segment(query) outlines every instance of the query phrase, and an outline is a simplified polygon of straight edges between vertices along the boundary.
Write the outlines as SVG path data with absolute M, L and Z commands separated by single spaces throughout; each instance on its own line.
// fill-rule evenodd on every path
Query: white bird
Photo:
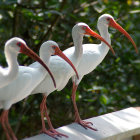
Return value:
M 57 138 L 54 136 L 67 136 L 65 135 L 60 133 L 55 130 L 52 125 L 49 117 L 47 113 L 46 100 L 47 96 L 55 90 L 62 90 L 66 85 L 68 81 L 74 73 L 72 69 L 67 63 L 57 56 L 52 56 L 50 60 L 50 64 L 49 67 L 51 70 L 55 78 L 56 82 L 56 87 L 55 89 L 50 81 L 50 77 L 46 75 L 46 76 L 42 82 L 33 90 L 32 94 L 40 93 L 44 93 L 44 97 L 41 104 L 40 109 L 41 107 L 41 112 L 45 112 L 48 123 L 48 124 L 50 128 L 51 129 L 47 130 L 46 131 L 45 124 L 43 117 L 42 118 L 42 132 L 47 134 L 55 138 Z M 101 37 L 96 33 L 91 30 L 88 25 L 87 25 L 83 23 L 78 23 L 73 27 L 72 34 L 74 42 L 75 47 L 72 49 L 67 49 L 67 51 L 64 51 L 64 54 L 71 60 L 75 67 L 77 66 L 82 56 L 83 50 L 82 46 L 82 42 L 84 34 L 87 34 L 99 39 L 105 42 L 111 49 L 111 46 Z M 44 56 L 41 56 L 41 57 L 45 63 L 46 60 L 45 57 L 46 57 L 45 52 L 44 50 Z M 30 67 L 38 67 L 36 62 Z M 112 49 L 113 53 L 115 52 Z
M 22 39 L 15 37 L 11 39 L 6 42 L 4 50 L 5 55 L 7 63 L 8 63 L 8 68 L 4 68 L 0 67 L 0 88 L 1 88 L 7 85 L 12 81 L 16 79 L 17 75 L 18 75 L 19 65 L 17 61 L 17 59 L 18 53 L 22 53 L 27 55 L 33 58 L 34 60 L 33 55 L 31 50 L 30 50 Z
M 43 61 L 47 64 L 49 64 L 49 59 L 51 55 L 54 54 L 54 55 L 58 55 L 58 57 L 54 56 L 51 57 L 52 58 L 56 58 L 55 63 L 51 64 L 55 66 L 53 66 L 53 71 L 57 72 L 60 72 L 60 70 L 61 70 L 61 76 L 59 79 L 62 80 L 63 80 L 63 78 L 60 78 L 66 76 L 64 75 L 63 74 L 67 72 L 66 70 L 70 67 L 72 67 L 75 72 L 75 73 L 77 76 L 78 79 L 78 74 L 74 66 L 71 62 L 62 52 L 59 48 L 59 47 L 56 42 L 52 41 L 48 41 L 46 42 L 45 42 L 41 45 L 40 50 L 40 56 Z M 45 88 L 49 89 L 50 87 L 54 89 L 52 86 L 52 82 L 50 82 L 46 81 L 49 83 L 48 86 L 46 82 L 45 82 L 43 86 L 44 86 L 41 90 L 39 85 L 39 87 L 37 86 L 32 93 L 32 94 L 34 93 L 38 93 L 42 92 L 44 89 Z M 44 113 L 47 113 L 44 110 L 44 105 L 42 105 L 40 106 L 41 112 L 41 119 L 44 120 Z M 42 132 L 46 132 L 49 135 L 51 135 L 51 133 L 45 129 L 45 124 L 43 120 L 42 123 L 43 127 Z M 36 62 L 30 65 L 31 68 L 35 68 L 39 67 L 39 64 Z M 59 70 L 57 66 L 56 65 L 56 64 L 61 66 L 59 67 L 63 69 Z M 57 84 L 56 85 L 58 86 L 60 81 L 61 83 L 62 81 L 57 80 Z M 65 60 L 64 63 L 60 63 L 63 59 Z M 55 74 L 55 78 L 57 78 L 58 79 L 59 73 L 58 73 L 57 77 Z M 48 76 L 46 75 L 46 77 L 50 80 Z M 40 91 L 40 92 L 36 92 L 36 90 L 39 91 Z M 51 48 L 51 47 L 54 49 L 53 51 Z M 66 135 L 60 134 L 64 136 Z M 52 131 L 55 133 L 57 132 Z M 69 63 L 68 64 L 68 65 L 65 64 Z M 68 67 L 67 69 L 65 68 Z M 64 64 L 66 65 L 63 65 Z
M 13 104 L 23 99 L 29 95 L 32 91 L 43 79 L 47 73 L 46 70 L 48 71 L 51 76 L 52 80 L 53 78 L 54 85 L 56 85 L 53 77 L 51 72 L 49 70 L 45 63 L 40 59 L 38 55 L 35 54 L 32 50 L 28 48 L 26 44 L 22 39 L 16 37 L 11 39 L 6 43 L 6 49 L 10 48 L 9 49 L 14 53 L 15 52 L 22 52 L 28 55 L 32 58 L 40 63 L 38 66 L 38 68 L 34 68 L 23 66 L 18 66 L 18 73 L 16 79 L 12 81 L 7 85 L 1 88 L 0 89 L 0 109 L 3 109 L 3 111 L 0 117 L 0 121 L 5 132 L 7 139 L 8 140 L 17 140 L 17 139 L 12 130 L 8 121 L 8 113 L 11 106 Z M 12 56 L 7 54 L 7 57 L 12 59 Z
M 79 67 L 76 67 L 77 70 L 79 75 L 79 79 L 78 79 L 73 75 L 72 79 L 73 83 L 72 98 L 75 114 L 75 122 L 76 122 L 83 126 L 83 127 L 93 129 L 93 128 L 88 125 L 93 123 L 89 122 L 87 122 L 82 120 L 80 117 L 76 103 L 75 98 L 76 95 L 75 94 L 78 86 L 80 82 L 84 76 L 85 75 L 91 72 L 102 62 L 104 58 L 107 54 L 109 50 L 108 46 L 103 42 L 102 43 L 97 45 L 98 44 L 83 44 L 83 54 L 78 66 Z M 108 26 L 115 27 L 113 28 L 117 29 L 123 34 L 131 41 L 134 46 L 137 53 L 138 53 L 137 47 L 136 46 L 133 40 L 130 36 L 120 25 L 116 23 L 112 16 L 108 15 L 109 14 L 105 14 L 101 16 L 98 21 L 98 26 L 97 24 L 100 33 L 103 38 L 110 44 L 111 44 L 111 41 L 110 36 L 108 32 Z M 74 48 L 70 48 L 69 50 L 64 51 L 65 55 L 67 52 L 67 51 L 74 52 Z

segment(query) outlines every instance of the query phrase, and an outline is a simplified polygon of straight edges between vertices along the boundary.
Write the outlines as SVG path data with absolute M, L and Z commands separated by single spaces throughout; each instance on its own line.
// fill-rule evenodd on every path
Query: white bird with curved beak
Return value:
M 19 65 L 17 61 L 17 57 L 19 53 L 22 53 L 27 55 L 31 57 L 32 57 L 32 55 L 31 51 L 28 47 L 27 48 L 25 43 L 22 39 L 15 37 L 11 39 L 6 42 L 4 49 L 4 51 L 7 63 L 8 63 L 8 68 L 4 68 L 0 67 L 0 88 L 1 88 L 7 85 L 12 81 L 16 79 L 17 75 L 18 75 Z M 18 42 L 15 42 L 15 40 L 18 40 Z
M 56 42 L 52 41 L 47 41 L 43 43 L 40 48 L 40 57 L 46 64 L 50 64 L 50 57 L 52 55 L 58 55 L 58 57 L 56 56 L 52 56 L 51 58 L 55 58 L 57 57 L 57 59 L 55 59 L 55 63 L 51 64 L 54 66 L 48 66 L 51 68 L 53 67 L 53 73 L 55 70 L 56 74 L 58 71 L 58 74 L 54 77 L 57 78 L 56 83 L 57 87 L 58 86 L 60 81 L 61 83 L 64 77 L 63 74 L 65 74 L 67 69 L 71 69 L 72 66 L 72 68 L 75 73 L 78 79 L 78 74 L 76 70 L 76 69 L 72 63 L 59 48 L 58 44 Z M 45 127 L 44 117 L 44 113 L 47 114 L 46 109 L 47 108 L 43 105 L 46 103 L 46 95 L 42 102 L 40 106 L 41 113 L 42 127 L 42 133 L 49 134 L 47 135 L 52 136 L 52 132 L 54 136 L 55 135 L 64 136 L 68 137 L 67 136 L 54 130 L 51 124 L 52 123 L 49 123 L 50 120 L 48 115 L 46 115 L 50 128 L 50 130 L 47 130 Z M 40 84 L 41 86 L 38 85 L 32 92 L 32 94 L 35 93 L 33 94 L 39 93 L 43 93 L 43 92 L 46 88 L 49 89 L 51 88 L 56 89 L 54 88 L 53 87 L 53 83 L 50 81 L 47 81 L 47 84 L 46 81 L 46 77 L 47 79 L 47 80 L 51 80 L 47 74 L 45 78 Z M 31 68 L 35 68 L 39 67 L 39 64 L 36 62 L 30 65 Z M 60 62 L 64 60 L 65 60 L 64 63 L 62 63 Z M 57 65 L 56 64 L 60 66 L 59 68 L 55 66 Z M 61 75 L 58 75 L 60 74 L 59 72 L 61 72 Z M 45 87 L 42 87 L 42 83 L 43 85 Z M 53 76 L 55 74 L 54 72 Z M 43 82 L 44 80 L 45 82 Z
M 75 78 L 77 77 L 73 75 L 72 79 L 73 83 L 72 97 L 73 107 L 74 105 L 75 117 L 75 122 L 79 123 L 81 125 L 85 128 L 89 128 L 93 130 L 96 130 L 92 127 L 88 125 L 93 123 L 89 122 L 87 122 L 82 120 L 80 117 L 76 103 L 75 99 L 76 95 L 76 91 L 79 84 L 84 76 L 85 75 L 93 71 L 103 60 L 107 54 L 109 50 L 108 46 L 103 42 L 100 44 L 83 44 L 83 54 L 79 64 L 78 67 L 76 67 L 77 70 L 79 75 L 79 79 Z M 118 24 L 116 22 L 112 16 L 108 14 L 105 14 L 100 17 L 99 17 L 97 26 L 98 26 L 99 31 L 102 37 L 110 44 L 111 44 L 111 41 L 110 36 L 108 32 L 108 28 L 109 26 L 114 28 L 118 30 L 123 34 L 130 40 L 134 47 L 136 51 L 137 54 L 138 52 L 138 50 L 133 40 L 129 34 Z M 73 52 L 74 50 L 74 48 L 70 48 L 69 52 L 70 51 Z M 63 52 L 66 53 L 67 51 L 67 50 Z
M 28 55 L 29 56 L 36 61 L 37 61 L 40 63 L 38 67 L 39 68 L 32 68 L 24 66 L 18 66 L 18 73 L 15 79 L 10 82 L 9 83 L 9 84 L 1 88 L 0 89 L 0 109 L 3 109 L 3 111 L 0 117 L 0 123 L 1 123 L 6 135 L 7 140 L 17 140 L 17 139 L 13 131 L 12 130 L 8 121 L 8 114 L 9 110 L 12 105 L 13 104 L 23 99 L 28 96 L 37 85 L 44 79 L 46 74 L 47 74 L 46 70 L 48 71 L 53 81 L 54 86 L 56 86 L 56 84 L 51 72 L 44 62 L 40 59 L 41 58 L 30 49 L 28 48 L 26 44 L 22 39 L 16 37 L 11 39 L 6 43 L 6 49 L 10 49 L 13 53 L 21 52 Z M 12 58 L 11 54 L 10 54 L 6 56 L 10 58 L 12 59 Z
M 41 104 L 40 109 L 41 107 L 41 113 L 42 115 L 44 111 L 45 112 L 48 123 L 48 124 L 50 128 L 49 130 L 46 130 L 45 123 L 43 117 L 41 118 L 42 120 L 42 132 L 45 133 L 54 138 L 56 138 L 56 136 L 63 136 L 67 137 L 67 136 L 55 130 L 52 125 L 49 117 L 47 113 L 46 100 L 48 95 L 54 91 L 57 90 L 61 90 L 65 87 L 72 75 L 74 75 L 74 72 L 70 66 L 58 56 L 52 56 L 50 60 L 50 64 L 49 67 L 51 70 L 55 78 L 56 82 L 56 88 L 53 87 L 51 80 L 50 82 L 50 77 L 46 75 L 46 76 L 42 82 L 33 90 L 32 94 L 40 93 L 44 93 L 44 97 Z M 72 48 L 74 49 L 67 49 L 64 53 L 71 61 L 75 67 L 77 67 L 79 63 L 83 53 L 82 43 L 83 37 L 86 34 L 90 35 L 106 43 L 113 52 L 114 54 L 114 52 L 110 45 L 99 35 L 90 29 L 90 28 L 87 24 L 83 23 L 79 23 L 75 25 L 72 30 L 72 34 L 74 42 L 75 47 Z M 45 50 L 40 56 L 44 62 L 47 62 L 46 54 Z M 31 67 L 36 67 L 37 63 L 33 64 L 32 63 Z M 76 76 L 77 78 L 78 80 L 78 76 Z

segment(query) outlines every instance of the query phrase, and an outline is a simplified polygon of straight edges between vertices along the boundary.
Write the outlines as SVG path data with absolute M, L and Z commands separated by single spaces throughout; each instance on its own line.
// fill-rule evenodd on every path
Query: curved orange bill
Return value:
M 130 40 L 133 45 L 135 49 L 136 53 L 138 53 L 138 50 L 135 43 L 129 34 L 117 23 L 115 23 L 117 22 L 112 19 L 110 19 L 109 26 L 110 26 L 118 30 L 123 34 Z
M 51 77 L 53 81 L 55 87 L 56 89 L 56 83 L 54 79 L 53 75 L 49 69 L 46 65 L 35 52 L 32 51 L 29 47 L 25 46 L 24 45 L 20 51 L 22 53 L 27 55 L 33 59 L 33 60 L 37 61 L 47 70 Z
M 109 47 L 113 54 L 114 56 L 115 54 L 115 53 L 113 49 L 109 43 L 103 38 L 98 34 L 89 28 L 87 28 L 86 31 L 85 35 L 90 35 L 102 41 Z
M 78 80 L 79 78 L 79 76 L 77 71 L 75 67 L 72 63 L 62 51 L 57 47 L 55 50 L 55 55 L 57 55 L 64 59 L 73 69 L 75 72 Z

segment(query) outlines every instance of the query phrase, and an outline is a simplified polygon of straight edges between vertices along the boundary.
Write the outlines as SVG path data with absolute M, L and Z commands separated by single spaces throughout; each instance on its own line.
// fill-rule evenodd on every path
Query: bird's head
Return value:
M 98 20 L 98 25 L 101 24 L 102 25 L 109 26 L 111 20 L 115 20 L 114 19 L 111 15 L 107 14 L 104 14 L 100 16 Z
M 109 43 L 103 38 L 98 34 L 91 29 L 87 24 L 83 23 L 80 23 L 76 24 L 73 28 L 72 30 L 73 34 L 75 30 L 76 31 L 80 34 L 85 35 L 89 35 L 94 37 L 104 42 L 111 50 L 114 55 L 115 55 L 115 53 L 113 49 Z
M 20 38 L 16 37 L 14 37 L 10 39 L 5 43 L 5 49 L 7 49 L 13 52 L 18 53 L 22 53 L 22 48 L 28 47 L 27 46 L 25 42 L 25 41 Z
M 79 23 L 78 23 L 74 26 L 72 30 L 73 30 L 79 33 L 80 34 L 85 35 L 88 29 L 90 29 L 90 27 L 86 24 L 81 22 Z
M 115 28 L 116 29 L 126 36 L 131 42 L 133 45 L 135 49 L 136 53 L 138 53 L 138 50 L 135 43 L 129 34 L 117 23 L 111 15 L 107 14 L 103 14 L 103 15 L 99 17 L 98 22 L 98 28 L 102 28 L 103 25 L 104 27 L 104 25 L 108 27 L 108 26 L 111 27 Z
M 77 76 L 78 79 L 79 77 L 77 71 L 75 67 L 72 63 L 67 57 L 60 49 L 57 43 L 53 41 L 49 40 L 49 41 L 44 42 L 41 47 L 42 51 L 46 52 L 45 51 L 45 50 L 50 52 L 48 53 L 51 55 L 57 55 L 63 59 L 72 67 L 75 72 Z
M 61 51 L 58 45 L 55 41 L 50 40 L 45 42 L 41 45 L 40 52 L 45 53 L 47 52 L 48 53 L 51 55 L 57 55 L 57 52 Z

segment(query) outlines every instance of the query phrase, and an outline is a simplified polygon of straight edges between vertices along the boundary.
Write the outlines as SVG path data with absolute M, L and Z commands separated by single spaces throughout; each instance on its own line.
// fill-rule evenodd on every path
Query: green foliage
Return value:
M 140 2 L 137 0 L 127 0 L 123 1 L 119 0 L 99 0 L 95 1 L 91 0 L 68 0 L 47 0 L 49 1 L 41 0 L 0 0 L 0 63 L 2 66 L 6 66 L 3 50 L 4 44 L 8 39 L 14 36 L 18 36 L 24 39 L 31 48 L 37 53 L 41 44 L 45 41 L 50 39 L 56 41 L 60 45 L 61 51 L 73 45 L 71 34 L 72 27 L 78 22 L 86 22 L 94 31 L 98 32 L 97 27 L 97 18 L 104 13 L 108 13 L 112 15 L 117 22 L 130 34 L 136 43 L 139 49 L 140 43 L 139 39 L 140 37 L 140 27 L 139 23 L 140 19 L 140 7 L 139 9 Z M 130 42 L 119 32 L 111 28 L 109 30 L 111 34 L 112 44 L 116 53 L 115 57 L 109 52 L 103 62 L 90 74 L 84 77 L 78 88 L 76 100 L 82 119 L 83 119 L 114 111 L 133 106 L 139 106 L 140 98 L 140 57 L 135 52 Z M 41 126 L 39 107 L 42 97 L 41 95 L 35 95 L 28 98 L 12 107 L 10 113 L 10 122 L 16 133 L 16 134 L 19 139 L 39 133 Z M 70 97 L 72 84 L 70 83 L 60 92 L 53 92 L 48 98 L 48 110 L 54 127 L 58 127 L 70 123 L 74 120 L 74 115 L 73 108 Z M 21 65 L 27 65 L 32 63 L 33 61 L 23 55 L 20 55 L 18 60 Z M 84 43 L 100 43 L 97 40 L 90 37 L 84 37 Z M 4 135 L 2 130 L 0 127 L 0 139 L 4 140 Z

